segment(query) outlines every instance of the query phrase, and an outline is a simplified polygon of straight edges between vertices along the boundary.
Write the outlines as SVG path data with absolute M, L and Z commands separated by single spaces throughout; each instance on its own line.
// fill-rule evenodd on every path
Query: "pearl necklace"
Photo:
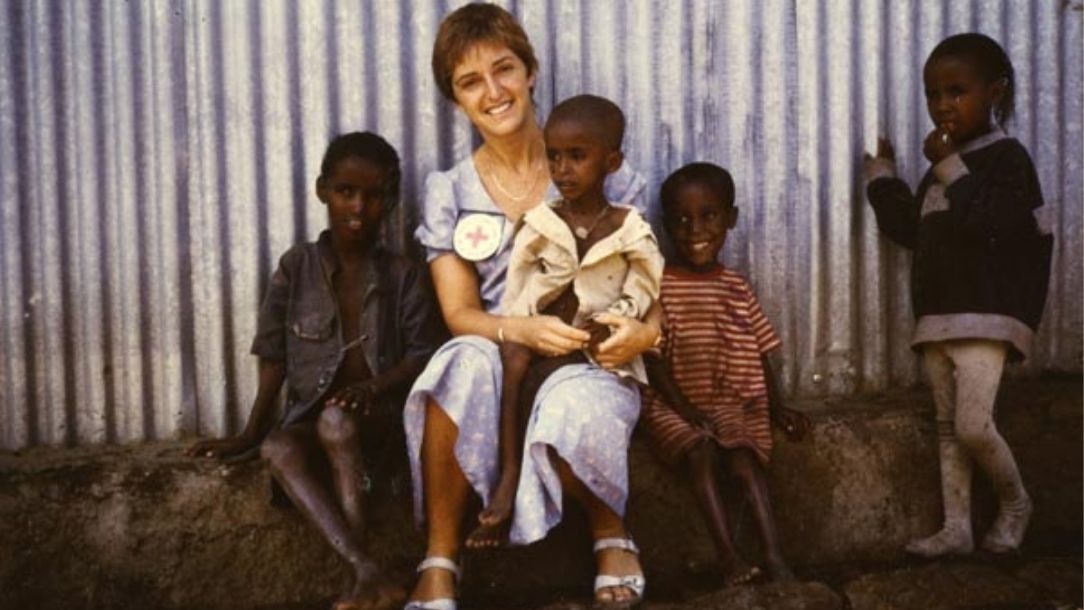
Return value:
M 533 193 L 543 172 L 538 171 L 537 169 L 544 164 L 536 162 L 529 171 L 533 174 L 533 178 L 524 192 L 518 195 L 513 194 L 506 189 L 499 179 L 495 171 L 497 164 L 496 159 L 490 149 L 486 148 L 485 151 L 490 160 L 487 163 L 488 166 L 485 173 L 491 184 L 505 197 L 518 204 L 524 200 Z

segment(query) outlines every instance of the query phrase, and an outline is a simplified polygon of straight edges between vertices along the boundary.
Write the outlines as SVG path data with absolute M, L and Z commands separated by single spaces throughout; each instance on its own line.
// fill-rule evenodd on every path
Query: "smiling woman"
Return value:
M 414 235 L 426 251 L 442 313 L 455 338 L 440 349 L 412 389 L 403 410 L 414 484 L 416 518 L 427 523 L 428 555 L 419 567 L 420 577 L 407 608 L 413 610 L 455 608 L 456 557 L 464 540 L 460 526 L 469 494 L 477 493 L 488 507 L 499 478 L 498 435 L 502 367 L 497 342 L 518 342 L 543 355 L 566 354 L 582 348 L 590 336 L 552 316 L 505 316 L 499 314 L 515 224 L 528 209 L 558 195 L 547 170 L 546 151 L 532 96 L 539 66 L 525 32 L 508 12 L 492 4 L 471 4 L 454 11 L 442 22 L 433 50 L 433 75 L 442 93 L 466 115 L 481 136 L 484 144 L 449 170 L 428 176 L 420 226 Z M 525 544 L 541 539 L 561 518 L 561 499 L 566 493 L 585 506 L 595 542 L 600 576 L 596 580 L 596 600 L 600 605 L 626 607 L 641 600 L 643 581 L 635 546 L 628 538 L 623 518 L 627 496 L 627 447 L 641 407 L 637 387 L 596 366 L 577 364 L 559 369 L 539 388 L 523 450 L 524 458 L 510 525 L 476 528 L 467 545 Z M 606 369 L 622 365 L 652 345 L 660 330 L 653 316 L 646 322 L 616 317 L 599 319 L 615 327 L 614 335 L 600 346 L 597 361 Z M 624 164 L 606 180 L 606 200 L 644 208 L 644 179 Z

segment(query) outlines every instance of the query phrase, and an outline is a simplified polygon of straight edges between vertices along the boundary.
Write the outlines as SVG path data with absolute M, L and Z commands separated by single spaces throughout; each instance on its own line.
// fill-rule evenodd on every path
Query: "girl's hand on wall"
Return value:
M 613 332 L 610 337 L 599 345 L 596 360 L 602 368 L 613 368 L 623 365 L 651 347 L 659 335 L 660 331 L 658 327 L 633 318 L 606 313 L 601 313 L 593 317 L 595 321 L 610 326 Z
M 868 153 L 864 153 L 863 166 L 863 173 L 867 183 L 878 177 L 896 175 L 895 158 L 894 150 L 890 141 L 887 137 L 878 137 L 877 151 L 876 156 L 872 156 Z

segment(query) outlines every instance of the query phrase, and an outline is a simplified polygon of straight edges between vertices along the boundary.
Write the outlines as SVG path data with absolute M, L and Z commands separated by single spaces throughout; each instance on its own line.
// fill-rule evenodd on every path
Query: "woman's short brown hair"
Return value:
M 514 16 L 500 6 L 486 3 L 477 3 L 463 6 L 446 16 L 441 23 L 434 44 L 431 63 L 433 75 L 438 87 L 445 98 L 455 101 L 452 80 L 454 69 L 463 59 L 468 50 L 480 43 L 492 43 L 507 47 L 525 64 L 529 75 L 534 74 L 539 67 L 534 51 L 526 34 Z

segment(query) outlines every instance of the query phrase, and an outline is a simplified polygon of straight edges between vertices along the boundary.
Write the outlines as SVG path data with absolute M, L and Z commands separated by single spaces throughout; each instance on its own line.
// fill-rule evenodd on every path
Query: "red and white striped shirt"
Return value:
M 660 300 L 664 313 L 664 341 L 661 354 L 668 361 L 674 380 L 689 402 L 708 417 L 719 443 L 728 448 L 747 447 L 766 463 L 772 445 L 766 385 L 761 356 L 781 344 L 746 280 L 735 272 L 721 266 L 707 273 L 696 274 L 670 267 L 664 270 Z M 706 432 L 691 425 L 655 392 L 649 389 L 645 394 L 642 420 L 662 458 L 675 464 L 701 439 L 710 437 Z

